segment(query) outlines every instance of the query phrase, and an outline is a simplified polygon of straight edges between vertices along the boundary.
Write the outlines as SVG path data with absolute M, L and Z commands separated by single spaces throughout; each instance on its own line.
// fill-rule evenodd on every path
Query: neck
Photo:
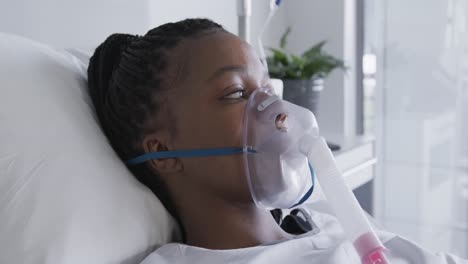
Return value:
M 180 215 L 185 229 L 187 244 L 194 246 L 211 249 L 230 249 L 250 247 L 273 242 L 284 239 L 288 239 L 293 236 L 283 231 L 277 224 L 268 210 L 258 208 L 253 204 L 234 204 L 219 200 L 213 199 L 202 199 L 203 203 L 191 199 L 191 203 L 184 203 L 182 204 L 197 205 L 203 204 L 200 206 L 193 206 L 185 208 L 179 208 Z

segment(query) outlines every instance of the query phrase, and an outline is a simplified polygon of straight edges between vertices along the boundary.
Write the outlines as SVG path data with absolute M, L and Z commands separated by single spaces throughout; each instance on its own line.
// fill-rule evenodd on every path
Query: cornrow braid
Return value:
M 182 40 L 196 37 L 201 35 L 225 30 L 219 24 L 207 19 L 187 19 L 174 23 L 167 23 L 151 30 L 145 36 L 138 36 L 126 34 L 114 34 L 108 37 L 96 50 L 90 61 L 88 69 L 88 86 L 90 95 L 103 130 L 114 150 L 123 161 L 144 153 L 141 142 L 145 134 L 158 128 L 149 126 L 153 118 L 161 112 L 163 92 L 168 89 L 168 67 L 171 63 L 171 52 Z M 138 180 L 151 189 L 171 214 L 181 223 L 166 186 L 159 176 L 154 173 L 146 164 L 128 167 Z

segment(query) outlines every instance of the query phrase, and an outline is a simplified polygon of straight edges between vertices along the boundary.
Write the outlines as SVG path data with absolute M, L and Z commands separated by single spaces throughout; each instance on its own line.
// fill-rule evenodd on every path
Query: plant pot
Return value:
M 288 79 L 284 79 L 283 82 L 284 89 L 283 90 L 283 99 L 298 105 L 306 108 L 310 110 L 317 116 L 318 112 L 319 102 L 320 98 L 320 94 L 323 89 L 324 82 L 323 79 L 300 80 Z

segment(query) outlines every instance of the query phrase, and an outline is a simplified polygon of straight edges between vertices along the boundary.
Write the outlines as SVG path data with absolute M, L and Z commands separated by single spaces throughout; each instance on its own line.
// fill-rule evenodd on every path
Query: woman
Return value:
M 247 98 L 257 88 L 270 86 L 268 74 L 254 50 L 247 44 L 212 21 L 204 19 L 189 19 L 174 23 L 169 23 L 151 30 L 144 36 L 113 34 L 97 48 L 88 68 L 90 94 L 103 129 L 111 144 L 123 161 L 150 152 L 225 147 L 237 147 L 241 145 L 242 119 Z M 258 208 L 252 200 L 246 180 L 241 154 L 211 157 L 171 158 L 153 160 L 129 168 L 137 178 L 154 192 L 180 224 L 184 234 L 184 244 L 168 244 L 155 252 L 143 263 L 181 263 L 192 262 L 209 263 L 232 262 L 282 262 L 289 259 L 296 263 L 311 263 L 314 259 L 320 262 L 349 263 L 350 258 L 344 243 L 320 243 L 329 240 L 334 236 L 307 235 L 296 238 L 282 229 L 267 210 Z M 446 259 L 421 251 L 427 257 Z M 416 246 L 408 242 L 412 250 L 417 250 Z M 327 245 L 326 250 L 319 245 Z

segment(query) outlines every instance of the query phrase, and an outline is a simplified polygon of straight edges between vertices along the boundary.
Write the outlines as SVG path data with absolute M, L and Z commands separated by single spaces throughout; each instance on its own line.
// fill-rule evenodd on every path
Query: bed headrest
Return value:
M 0 230 L 0 263 L 100 263 L 138 263 L 157 246 L 169 242 L 175 231 L 175 223 L 154 194 L 135 179 L 113 151 L 99 127 L 87 92 L 86 73 L 88 57 L 82 53 L 81 60 L 77 56 L 19 37 L 0 33 Z

